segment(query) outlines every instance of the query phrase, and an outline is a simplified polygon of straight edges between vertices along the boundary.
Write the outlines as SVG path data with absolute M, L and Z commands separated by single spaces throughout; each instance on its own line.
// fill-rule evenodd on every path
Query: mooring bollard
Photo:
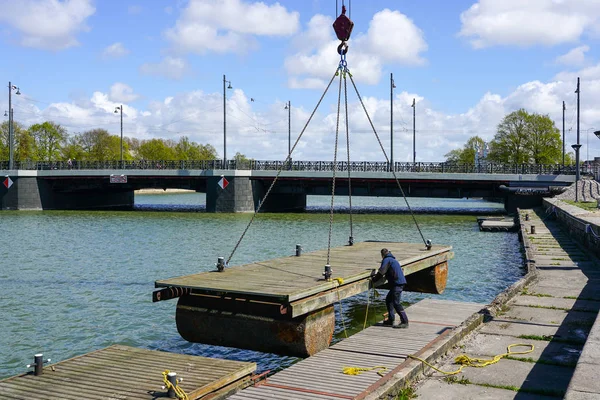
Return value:
M 329 281 L 331 280 L 332 272 L 331 266 L 328 264 L 324 266 L 324 271 L 323 275 L 327 281 Z
M 225 269 L 225 266 L 224 257 L 218 257 L 218 260 L 216 266 L 218 271 L 221 272 Z
M 525 216 L 525 220 L 527 221 L 531 220 L 530 219 L 528 212 Z
M 533 225 L 531 225 L 531 234 L 535 234 L 536 232 L 535 226 Z
M 348 245 L 351 246 L 354 244 L 354 240 L 353 236 L 349 236 Z
M 27 365 L 27 369 L 28 368 L 34 367 L 34 374 L 35 376 L 39 376 L 43 374 L 43 364 L 51 361 L 51 359 L 43 360 L 43 355 L 44 354 L 40 353 L 34 355 L 34 363 L 30 364 Z
M 167 375 L 167 379 L 171 384 L 168 389 L 168 397 L 170 398 L 174 398 L 176 397 L 176 393 L 174 388 L 177 386 L 177 374 L 174 372 L 169 372 Z
M 295 254 L 297 257 L 301 256 L 302 250 L 302 248 L 300 244 L 296 244 L 296 247 Z

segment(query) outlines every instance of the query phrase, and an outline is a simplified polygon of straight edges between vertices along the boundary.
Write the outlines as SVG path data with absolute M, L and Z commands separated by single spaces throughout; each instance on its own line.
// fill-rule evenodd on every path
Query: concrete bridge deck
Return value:
M 133 190 L 147 188 L 173 188 L 188 189 L 207 193 L 206 207 L 208 212 L 254 212 L 260 203 L 262 211 L 269 212 L 294 212 L 306 209 L 306 195 L 331 195 L 331 182 L 333 175 L 330 167 L 298 170 L 279 170 L 266 168 L 257 170 L 205 169 L 181 169 L 176 166 L 152 169 L 104 169 L 98 164 L 96 169 L 68 169 L 12 170 L 4 172 L 6 184 L 0 186 L 0 209 L 105 209 L 110 208 L 131 209 L 133 205 Z M 553 174 L 561 171 L 548 168 L 515 168 L 515 172 L 527 173 L 505 173 L 511 169 L 490 169 L 491 173 L 481 173 L 459 170 L 443 171 L 437 168 L 428 168 L 423 172 L 410 172 L 402 170 L 395 173 L 406 195 L 412 197 L 479 198 L 504 199 L 507 210 L 540 205 L 542 197 L 551 194 L 553 189 L 567 186 L 574 182 L 575 176 L 568 174 Z M 377 165 L 373 166 L 363 165 L 351 171 L 352 196 L 401 196 L 394 174 Z M 347 170 L 341 170 L 337 174 L 336 195 L 349 195 Z M 262 203 L 265 193 L 277 175 L 278 181 L 268 199 Z M 228 181 L 227 187 L 221 187 L 219 183 L 223 177 Z

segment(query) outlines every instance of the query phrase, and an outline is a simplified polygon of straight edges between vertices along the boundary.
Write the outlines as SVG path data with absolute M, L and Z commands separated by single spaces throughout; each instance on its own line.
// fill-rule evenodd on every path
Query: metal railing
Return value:
M 228 160 L 224 164 L 223 160 L 208 160 L 198 161 L 181 160 L 177 161 L 171 160 L 148 161 L 144 160 L 128 161 L 76 161 L 15 161 L 15 168 L 19 170 L 119 170 L 123 169 L 132 170 L 210 170 L 214 169 L 276 171 L 281 168 L 291 171 L 324 172 L 333 171 L 334 165 L 332 161 L 290 161 L 286 163 L 282 161 L 247 160 L 242 161 Z M 576 166 L 529 164 L 510 164 L 488 163 L 478 165 L 443 162 L 394 162 L 393 171 L 401 173 L 411 172 L 420 173 L 463 173 L 556 175 L 561 174 L 572 175 L 576 174 Z M 339 161 L 337 165 L 337 171 L 344 172 L 391 172 L 390 163 L 377 161 L 363 161 L 351 162 Z M 0 161 L 0 170 L 8 170 L 8 161 Z M 587 170 L 582 165 L 580 171 L 584 175 Z

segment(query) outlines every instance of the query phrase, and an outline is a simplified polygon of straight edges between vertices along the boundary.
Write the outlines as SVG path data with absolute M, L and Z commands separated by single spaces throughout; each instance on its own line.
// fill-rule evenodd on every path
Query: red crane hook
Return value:
M 348 50 L 348 46 L 346 43 L 349 39 L 353 30 L 354 24 L 346 15 L 346 9 L 345 5 L 342 5 L 342 11 L 341 15 L 337 17 L 333 24 L 333 28 L 335 32 L 338 39 L 342 42 L 338 48 L 338 52 L 340 55 L 345 54 Z

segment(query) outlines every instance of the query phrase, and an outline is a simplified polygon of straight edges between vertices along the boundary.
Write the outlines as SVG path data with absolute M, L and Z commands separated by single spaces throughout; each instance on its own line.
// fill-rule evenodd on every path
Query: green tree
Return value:
M 478 136 L 475 136 L 468 139 L 468 140 L 462 149 L 455 149 L 451 151 L 445 155 L 447 161 L 462 164 L 467 164 L 471 165 L 475 164 L 475 159 L 477 151 L 485 146 L 485 141 Z
M 560 132 L 548 115 L 533 114 L 528 117 L 527 122 L 527 141 L 526 146 L 530 153 L 532 161 L 536 164 L 553 164 L 562 162 L 562 142 Z
M 61 152 L 61 148 L 67 137 L 67 131 L 61 126 L 53 122 L 47 121 L 40 124 L 35 124 L 29 127 L 29 132 L 33 138 L 35 159 L 48 161 L 57 160 L 59 157 Z
M 199 145 L 200 147 L 200 152 L 198 160 L 215 160 L 219 158 L 216 150 L 212 145 L 208 144 L 204 145 Z
M 201 151 L 200 145 L 194 142 L 190 142 L 189 138 L 187 136 L 183 136 L 175 146 L 176 156 L 177 160 L 199 160 Z
M 528 138 L 527 137 L 527 130 L 529 115 L 524 108 L 506 115 L 499 125 L 495 136 L 490 145 L 490 151 L 488 155 L 489 160 L 498 162 L 511 163 L 527 163 L 530 157 L 527 147 Z
M 168 145 L 163 139 L 152 139 L 150 140 L 142 141 L 138 149 L 138 157 L 147 160 L 153 160 L 157 161 L 162 160 L 176 160 L 176 155 L 175 150 Z
M 121 148 L 120 135 L 112 135 L 104 129 L 91 129 L 77 136 L 77 142 L 81 149 L 83 154 L 81 159 L 101 161 L 113 160 L 112 161 L 120 160 Z M 128 142 L 124 137 L 123 144 L 123 158 L 127 160 L 131 159 L 128 147 Z

